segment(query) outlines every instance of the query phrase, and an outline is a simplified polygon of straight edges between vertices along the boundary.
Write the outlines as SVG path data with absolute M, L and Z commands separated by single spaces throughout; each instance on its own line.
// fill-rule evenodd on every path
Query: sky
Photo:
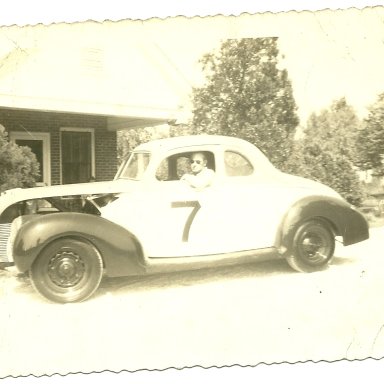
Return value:
M 303 121 L 312 111 L 317 111 L 328 106 L 333 100 L 344 97 L 353 105 L 360 116 L 366 116 L 368 107 L 375 102 L 378 94 L 384 91 L 384 13 L 382 9 L 367 10 L 363 13 L 355 10 L 330 14 L 326 12 L 306 16 L 305 20 L 295 23 L 280 36 L 281 52 L 286 55 L 285 64 L 293 84 L 295 98 L 299 106 L 299 114 Z

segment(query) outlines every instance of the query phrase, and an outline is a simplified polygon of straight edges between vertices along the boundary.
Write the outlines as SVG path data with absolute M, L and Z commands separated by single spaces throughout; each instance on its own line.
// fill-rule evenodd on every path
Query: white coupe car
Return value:
M 29 272 L 33 286 L 45 297 L 56 302 L 72 302 L 86 300 L 97 288 L 104 273 L 109 276 L 128 276 L 242 263 L 279 257 L 286 259 L 295 270 L 307 272 L 320 270 L 328 264 L 333 256 L 336 236 L 342 238 L 343 244 L 348 245 L 365 240 L 369 235 L 367 223 L 363 216 L 329 187 L 313 181 L 282 173 L 273 166 L 261 151 L 251 144 L 241 139 L 218 136 L 201 135 L 157 140 L 138 146 L 122 165 L 113 181 L 8 190 L 0 196 L 0 267 L 15 265 L 20 272 Z M 213 177 L 208 186 L 196 188 L 188 183 L 183 175 L 190 172 L 190 159 L 197 153 L 203 155 Z

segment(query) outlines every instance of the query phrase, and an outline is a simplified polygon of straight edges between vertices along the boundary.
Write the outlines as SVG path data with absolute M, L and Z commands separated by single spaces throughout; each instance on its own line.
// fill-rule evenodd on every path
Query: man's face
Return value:
M 204 168 L 206 164 L 206 159 L 205 161 L 204 155 L 200 154 L 201 153 L 196 153 L 191 156 L 191 170 L 193 174 L 198 174 Z

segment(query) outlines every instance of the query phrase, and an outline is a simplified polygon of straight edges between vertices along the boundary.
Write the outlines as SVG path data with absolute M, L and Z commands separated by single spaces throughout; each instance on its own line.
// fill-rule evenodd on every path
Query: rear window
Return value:
M 226 175 L 231 177 L 234 176 L 247 176 L 253 174 L 253 168 L 250 162 L 242 155 L 236 152 L 230 151 L 225 151 L 224 156 L 225 169 Z

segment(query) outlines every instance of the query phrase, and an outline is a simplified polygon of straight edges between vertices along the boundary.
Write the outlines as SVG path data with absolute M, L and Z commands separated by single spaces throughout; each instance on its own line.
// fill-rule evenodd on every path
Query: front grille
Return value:
M 11 223 L 8 223 L 4 224 L 0 224 L 0 262 L 9 262 L 7 255 L 7 246 L 11 231 Z

